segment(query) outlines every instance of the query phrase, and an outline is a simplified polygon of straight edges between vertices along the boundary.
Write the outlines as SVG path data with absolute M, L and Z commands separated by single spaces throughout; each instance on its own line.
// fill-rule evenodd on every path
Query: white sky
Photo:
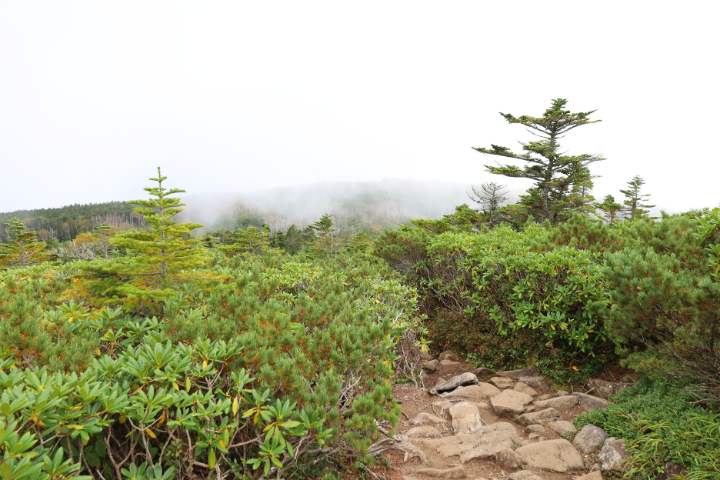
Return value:
M 376 180 L 392 177 L 473 182 L 499 180 L 514 189 L 529 187 L 530 180 L 510 180 L 485 173 L 483 164 L 495 161 L 470 149 L 492 143 L 520 149 L 516 141 L 533 138 L 520 126 L 507 124 L 497 112 L 540 116 L 554 97 L 568 98 L 571 111 L 599 110 L 593 116 L 603 122 L 573 130 L 564 142 L 570 154 L 603 154 L 609 160 L 594 165 L 596 198 L 615 193 L 636 173 L 644 177 L 653 203 L 672 211 L 719 204 L 720 155 L 713 145 L 718 129 L 718 62 L 720 2 L 406 1 L 321 2 L 54 1 L 0 1 L 0 211 L 139 198 L 158 164 L 170 178 L 170 184 L 192 192 L 243 191 L 282 185 L 338 180 Z

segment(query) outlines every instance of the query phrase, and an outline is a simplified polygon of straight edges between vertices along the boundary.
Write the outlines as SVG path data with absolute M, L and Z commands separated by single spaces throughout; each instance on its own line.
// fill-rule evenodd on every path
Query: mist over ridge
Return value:
M 439 181 L 427 181 L 397 178 L 392 178 L 379 181 L 355 182 L 324 182 L 312 184 L 277 187 L 250 192 L 211 192 L 185 195 L 186 210 L 181 214 L 183 220 L 206 224 L 206 230 L 217 228 L 231 228 L 236 217 L 242 214 L 256 214 L 269 224 L 271 230 L 283 230 L 294 224 L 301 228 L 314 222 L 325 213 L 331 214 L 336 224 L 341 227 L 356 225 L 362 220 L 386 227 L 394 227 L 413 218 L 435 219 L 454 211 L 455 207 L 464 203 L 474 205 L 465 193 L 471 189 L 471 184 Z M 508 200 L 513 203 L 520 192 L 510 191 Z

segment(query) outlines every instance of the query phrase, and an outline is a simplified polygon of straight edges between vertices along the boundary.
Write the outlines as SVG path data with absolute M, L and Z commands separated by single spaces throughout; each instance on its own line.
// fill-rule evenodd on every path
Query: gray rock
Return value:
M 547 389 L 550 385 L 548 381 L 542 376 L 537 375 L 535 376 L 522 376 L 518 378 L 518 381 L 522 382 L 534 388 L 539 389 Z
M 624 461 L 629 458 L 629 456 L 626 451 L 624 442 L 613 437 L 609 437 L 604 442 L 603 446 L 598 455 L 601 465 L 602 470 L 621 472 L 624 470 Z
M 484 367 L 480 367 L 472 371 L 477 377 L 486 376 L 490 376 L 495 374 L 496 373 L 492 370 Z
M 542 394 L 536 398 L 536 401 L 540 401 L 545 400 L 552 398 L 553 398 L 553 395 L 551 394 Z
M 593 389 L 593 393 L 598 397 L 605 399 L 607 399 L 624 389 L 635 385 L 634 383 L 612 382 L 605 381 L 598 379 L 592 379 L 588 381 L 588 386 Z
M 429 425 L 425 425 L 421 426 L 415 427 L 405 432 L 405 436 L 413 438 L 415 437 L 432 438 L 436 438 L 441 437 L 441 433 L 435 428 Z
M 491 384 L 484 382 L 479 382 L 477 386 L 481 389 L 483 395 L 487 398 L 491 398 L 501 393 L 501 390 Z
M 445 423 L 445 420 L 435 415 L 424 412 L 419 413 L 412 419 L 407 423 L 410 425 L 421 425 L 440 424 Z
M 561 421 L 562 419 L 558 412 L 553 408 L 547 408 L 547 409 L 535 412 L 527 413 L 520 415 L 517 419 L 518 422 L 523 425 L 541 424 L 545 424 L 550 422 Z
M 461 362 L 446 359 L 440 361 L 440 366 L 447 367 L 461 365 Z
M 515 370 L 507 371 L 501 371 L 497 372 L 497 376 L 503 376 L 518 380 L 522 377 L 529 377 L 540 376 L 536 368 L 532 367 L 531 368 L 527 368 Z
M 609 436 L 602 428 L 589 424 L 583 427 L 573 440 L 573 444 L 580 453 L 585 454 L 592 454 L 600 450 L 604 442 Z
M 438 392 L 454 390 L 456 388 L 463 385 L 469 385 L 467 384 L 477 383 L 477 378 L 474 374 L 469 372 L 464 373 L 453 377 L 446 382 L 439 386 L 436 386 L 435 389 Z
M 470 385 L 468 386 L 460 387 L 450 392 L 441 394 L 442 398 L 453 400 L 467 400 L 480 402 L 488 398 L 486 394 L 486 389 L 479 385 Z M 499 389 L 496 393 L 500 393 Z
M 595 410 L 604 410 L 610 404 L 607 400 L 597 397 L 591 395 L 583 394 L 575 391 L 572 395 L 579 397 L 578 398 L 578 403 L 581 408 L 586 411 Z
M 545 400 L 535 401 L 534 404 L 538 409 L 543 409 L 551 407 L 557 409 L 569 409 L 573 407 L 578 404 L 578 397 L 571 395 L 566 395 Z
M 523 382 L 518 382 L 514 385 L 513 389 L 522 393 L 524 393 L 531 396 L 537 396 L 538 392 L 533 388 Z
M 500 422 L 482 427 L 472 434 L 461 434 L 434 439 L 413 439 L 413 441 L 421 450 L 437 452 L 444 457 L 460 456 L 460 461 L 464 463 L 474 458 L 488 458 L 496 455 L 505 449 L 521 442 L 514 425 L 504 422 Z
M 575 431 L 575 426 L 571 422 L 567 421 L 557 421 L 555 422 L 548 422 L 545 426 L 550 429 L 554 431 L 560 435 L 571 432 Z
M 533 424 L 526 427 L 525 432 L 526 434 L 535 433 L 542 433 L 546 431 L 546 428 L 542 425 L 537 424 Z
M 536 407 L 533 405 L 526 405 L 524 408 L 524 413 L 529 413 L 535 411 Z
M 512 388 L 514 384 L 514 383 L 511 379 L 502 377 L 492 377 L 489 381 L 489 382 L 497 387 L 497 388 L 502 389 Z
M 499 416 L 512 416 L 522 414 L 525 406 L 532 401 L 532 397 L 523 393 L 513 390 L 506 390 L 495 396 L 490 399 L 490 403 L 495 413 Z
M 516 452 L 525 461 L 527 465 L 534 468 L 551 470 L 557 472 L 566 472 L 572 470 L 581 470 L 584 466 L 583 460 L 581 456 L 569 441 L 562 439 L 544 441 L 518 448 Z
M 422 353 L 421 355 L 421 359 L 424 361 L 429 361 L 433 359 L 433 356 L 428 353 Z
M 557 392 L 557 396 L 566 396 L 570 393 L 564 390 L 558 390 Z
M 461 360 L 459 356 L 455 354 L 451 351 L 445 351 L 438 356 L 438 360 L 442 361 L 443 360 L 448 360 L 458 362 L 462 361 Z
M 665 469 L 664 473 L 659 476 L 657 480 L 674 480 L 680 478 L 686 472 L 686 468 L 682 465 L 671 461 L 665 463 Z
M 439 365 L 439 361 L 437 360 L 430 360 L 423 365 L 423 368 L 430 372 L 435 372 L 437 369 Z
M 453 431 L 457 434 L 468 434 L 478 431 L 483 426 L 479 411 L 477 407 L 463 402 L 463 404 L 455 406 L 449 408 L 449 412 L 452 420 L 452 425 Z
M 414 473 L 420 475 L 424 475 L 435 478 L 456 479 L 461 479 L 466 477 L 466 473 L 464 467 L 460 466 L 447 469 L 421 468 L 415 471 Z
M 525 460 L 512 449 L 505 449 L 498 454 L 496 460 L 497 465 L 504 469 L 510 470 L 514 470 L 519 468 L 525 465 Z

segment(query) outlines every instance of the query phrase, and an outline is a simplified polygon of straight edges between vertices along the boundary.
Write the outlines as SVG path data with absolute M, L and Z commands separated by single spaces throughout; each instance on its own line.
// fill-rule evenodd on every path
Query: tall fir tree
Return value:
M 126 254 L 121 257 L 92 263 L 82 267 L 84 277 L 89 279 L 86 285 L 92 294 L 113 300 L 124 299 L 128 307 L 146 300 L 159 301 L 174 293 L 174 289 L 192 270 L 205 264 L 204 250 L 198 247 L 199 239 L 190 238 L 190 232 L 205 225 L 190 223 L 182 223 L 172 218 L 184 210 L 178 207 L 185 206 L 180 199 L 169 196 L 186 192 L 180 189 L 166 189 L 162 183 L 168 178 L 163 176 L 158 166 L 158 177 L 149 179 L 157 183 L 157 187 L 145 188 L 152 198 L 148 200 L 137 200 L 126 203 L 140 206 L 133 210 L 142 215 L 149 228 L 145 230 L 131 230 L 117 234 L 109 242 Z
M 650 194 L 642 194 L 641 189 L 645 182 L 640 176 L 636 175 L 631 181 L 627 182 L 629 188 L 626 190 L 620 190 L 620 192 L 624 194 L 625 198 L 623 211 L 627 220 L 632 221 L 642 218 L 647 218 L 649 214 L 649 208 L 655 207 L 655 205 L 650 205 L 645 203 L 650 196 Z
M 589 203 L 583 200 L 590 178 L 588 166 L 592 163 L 603 160 L 602 156 L 585 154 L 571 157 L 562 153 L 558 142 L 564 133 L 580 126 L 598 122 L 601 120 L 590 120 L 590 115 L 596 111 L 572 113 L 564 108 L 567 103 L 566 99 L 555 99 L 542 117 L 521 116 L 517 117 L 510 114 L 500 113 L 510 124 L 520 124 L 526 126 L 532 134 L 538 136 L 541 140 L 523 144 L 524 154 L 515 153 L 504 147 L 492 144 L 490 149 L 482 148 L 473 148 L 483 154 L 512 158 L 528 163 L 521 168 L 513 165 L 485 166 L 490 173 L 517 178 L 527 178 L 535 181 L 535 192 L 529 192 L 531 196 L 536 197 L 541 221 L 550 220 L 559 220 L 557 213 L 562 210 L 582 208 Z
M 13 267 L 23 267 L 33 265 L 44 261 L 49 257 L 45 252 L 45 243 L 37 241 L 35 232 L 29 231 L 26 227 L 17 217 L 13 217 L 6 225 L 10 238 L 9 243 L 0 243 L 0 266 L 8 268 Z

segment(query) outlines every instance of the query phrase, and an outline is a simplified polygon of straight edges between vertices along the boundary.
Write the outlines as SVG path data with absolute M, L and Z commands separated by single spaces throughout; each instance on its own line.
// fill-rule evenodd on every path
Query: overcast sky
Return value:
M 596 198 L 617 193 L 636 173 L 645 178 L 654 203 L 673 211 L 720 204 L 720 155 L 714 143 L 718 130 L 718 61 L 720 2 L 398 1 L 260 2 L 96 1 L 0 1 L 0 211 L 144 197 L 155 167 L 160 164 L 173 185 L 191 193 L 248 190 L 321 181 L 376 180 L 397 177 L 479 183 L 495 179 L 515 189 L 531 186 L 530 180 L 506 180 L 486 173 L 483 164 L 495 162 L 471 149 L 493 143 L 519 149 L 518 142 L 533 139 L 521 126 L 507 124 L 497 112 L 540 116 L 554 97 L 568 98 L 571 111 L 598 110 L 593 116 L 603 122 L 573 130 L 563 143 L 570 154 L 603 154 L 608 160 L 594 165 Z

